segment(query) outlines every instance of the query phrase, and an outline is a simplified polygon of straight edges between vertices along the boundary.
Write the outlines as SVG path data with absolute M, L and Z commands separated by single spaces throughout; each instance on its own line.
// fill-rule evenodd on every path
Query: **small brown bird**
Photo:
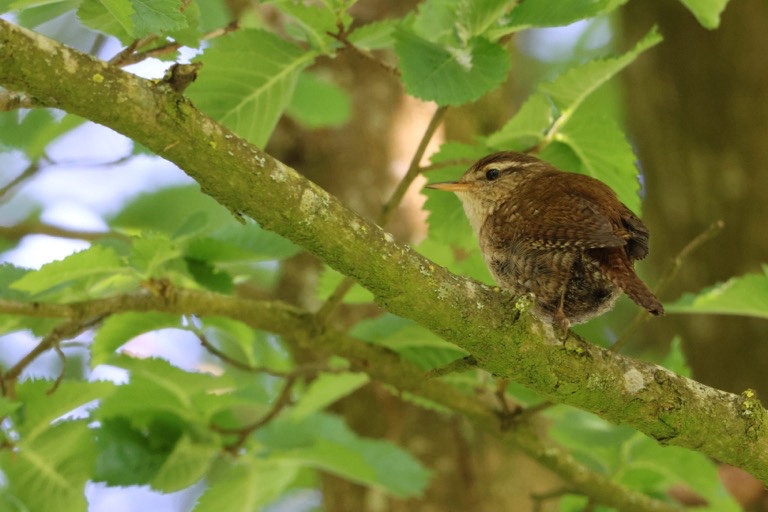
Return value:
M 611 309 L 623 290 L 636 303 L 655 315 L 663 314 L 663 306 L 636 274 L 632 263 L 648 255 L 649 232 L 643 222 L 624 205 L 607 185 L 589 176 L 564 172 L 533 156 L 514 152 L 500 152 L 488 156 L 475 163 L 458 181 L 432 184 L 430 188 L 455 192 L 461 201 L 470 223 L 479 240 L 480 248 L 489 269 L 498 285 L 517 296 L 530 292 L 536 295 L 532 313 L 544 322 L 555 324 L 566 332 L 571 324 L 582 323 Z

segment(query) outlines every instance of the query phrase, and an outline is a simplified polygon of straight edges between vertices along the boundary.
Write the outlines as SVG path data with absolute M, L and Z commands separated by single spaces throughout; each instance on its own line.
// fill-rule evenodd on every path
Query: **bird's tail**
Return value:
M 640 278 L 636 274 L 632 265 L 619 250 L 611 251 L 604 268 L 608 276 L 615 285 L 619 287 L 636 303 L 654 315 L 660 315 L 664 314 L 664 309 L 661 303 Z

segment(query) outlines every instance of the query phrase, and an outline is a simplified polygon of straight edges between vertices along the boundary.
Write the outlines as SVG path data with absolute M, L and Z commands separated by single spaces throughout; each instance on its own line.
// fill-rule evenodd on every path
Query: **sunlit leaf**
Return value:
M 562 169 L 566 170 L 577 170 L 582 173 L 598 179 L 611 187 L 617 194 L 620 200 L 638 215 L 641 209 L 641 199 L 639 195 L 640 184 L 637 178 L 638 172 L 635 162 L 636 158 L 632 149 L 623 132 L 612 119 L 579 110 L 560 131 L 556 139 L 568 145 L 580 159 L 581 164 L 579 169 Z
M 77 12 L 77 14 L 83 24 L 95 30 L 109 34 L 118 38 L 121 42 L 126 43 L 135 37 L 132 18 L 135 13 L 133 6 L 129 0 L 83 0 Z
M 32 441 L 50 428 L 52 422 L 88 403 L 98 399 L 104 399 L 114 391 L 115 385 L 109 382 L 64 381 L 60 383 L 55 393 L 49 395 L 48 392 L 53 385 L 53 381 L 47 380 L 28 380 L 19 384 L 16 389 L 17 400 L 24 405 L 23 415 L 16 421 L 16 426 L 25 439 Z
M 402 80 L 408 93 L 421 99 L 434 101 L 440 105 L 448 105 L 457 106 L 477 99 L 501 85 L 506 78 L 510 65 L 508 54 L 501 46 L 481 37 L 471 39 L 465 47 L 448 47 L 430 41 L 410 31 L 401 28 L 395 32 L 395 50 L 399 58 L 399 67 L 402 73 Z
M 693 372 L 689 366 L 682 348 L 682 343 L 680 338 L 676 336 L 672 341 L 670 347 L 669 352 L 661 362 L 661 365 L 682 376 L 691 378 Z
M 701 25 L 709 29 L 715 29 L 719 27 L 720 21 L 720 17 L 726 6 L 729 0 L 680 0 L 682 4 L 686 6 L 695 16 Z
M 520 2 L 504 19 L 503 28 L 498 31 L 501 33 L 507 33 L 531 27 L 551 27 L 568 25 L 580 20 L 608 13 L 627 2 L 627 0 L 604 0 L 582 1 L 544 0 Z
M 94 245 L 87 249 L 71 255 L 63 259 L 43 265 L 39 270 L 25 274 L 22 278 L 11 284 L 11 288 L 33 294 L 38 294 L 69 283 L 87 278 L 111 275 L 123 271 L 123 265 L 117 254 L 110 248 L 99 245 Z
M 22 438 L 18 443 L 15 450 L 0 450 L 0 466 L 3 470 L 5 490 L 14 496 L 16 510 L 42 511 L 47 510 L 65 510 L 75 512 L 86 512 L 87 504 L 85 493 L 85 485 L 92 473 L 94 462 L 93 435 L 86 421 L 66 421 L 57 424 L 33 439 L 29 440 Z
M 294 418 L 279 418 L 258 431 L 256 435 L 260 442 L 271 449 L 272 457 L 277 460 L 300 461 L 310 466 L 337 474 L 347 479 L 387 491 L 398 497 L 416 496 L 422 493 L 428 481 L 429 473 L 418 461 L 405 451 L 390 442 L 360 438 L 345 425 L 341 419 L 325 414 L 314 414 L 298 421 Z
M 551 126 L 554 119 L 552 103 L 542 92 L 535 92 L 523 104 L 515 115 L 498 131 L 490 135 L 486 140 L 488 145 L 500 150 L 523 150 L 534 146 L 542 140 L 547 129 Z
M 338 32 L 337 24 L 340 22 L 345 26 L 351 22 L 351 18 L 345 14 L 340 17 L 328 6 L 312 2 L 296 2 L 292 0 L 270 0 L 266 3 L 273 5 L 288 16 L 290 20 L 285 29 L 297 39 L 306 41 L 315 49 L 325 52 L 329 50 L 329 46 L 336 41 L 328 34 Z
M 595 60 L 573 68 L 560 76 L 550 83 L 540 84 L 539 89 L 549 95 L 558 109 L 565 115 L 569 112 L 573 112 L 590 94 L 636 59 L 639 54 L 662 41 L 662 37 L 655 26 L 636 45 L 633 49 L 618 57 L 614 58 Z
M 363 25 L 357 28 L 348 36 L 349 40 L 359 48 L 365 50 L 375 50 L 387 48 L 391 48 L 394 43 L 394 39 L 393 34 L 399 20 L 382 20 Z
M 350 394 L 364 385 L 369 381 L 368 375 L 362 373 L 345 372 L 336 374 L 323 373 L 313 380 L 305 392 L 291 411 L 291 416 L 301 418 L 323 409 L 341 398 Z
M 175 492 L 191 486 L 202 478 L 208 471 L 209 467 L 217 455 L 221 447 L 211 442 L 205 443 L 193 441 L 190 435 L 184 435 L 178 440 L 169 456 L 163 463 L 150 481 L 152 488 L 165 492 Z
M 723 283 L 707 288 L 696 294 L 687 293 L 675 302 L 670 304 L 665 304 L 665 310 L 670 313 L 722 314 L 750 316 L 762 318 L 768 318 L 768 266 L 764 266 L 762 274 L 747 274 L 743 276 L 733 278 Z
M 106 319 L 95 335 L 91 350 L 91 366 L 94 367 L 104 363 L 111 357 L 118 348 L 140 334 L 158 329 L 180 327 L 181 316 L 159 312 L 127 312 L 113 315 Z
M 301 465 L 293 462 L 289 462 L 266 460 L 251 456 L 242 456 L 230 460 L 214 474 L 210 484 L 198 501 L 192 512 L 241 512 L 263 510 L 265 506 L 276 500 L 291 484 L 297 477 Z
M 299 75 L 293 97 L 287 109 L 287 114 L 309 129 L 321 127 L 331 127 L 343 125 L 351 118 L 351 101 L 348 94 L 341 88 L 332 82 L 321 78 L 314 74 L 305 72 Z
M 187 94 L 202 111 L 224 124 L 241 136 L 260 147 L 264 146 L 280 116 L 291 100 L 298 74 L 315 59 L 315 53 L 304 50 L 266 31 L 253 29 L 242 29 L 217 39 L 199 59 L 204 65 L 197 80 L 189 87 Z

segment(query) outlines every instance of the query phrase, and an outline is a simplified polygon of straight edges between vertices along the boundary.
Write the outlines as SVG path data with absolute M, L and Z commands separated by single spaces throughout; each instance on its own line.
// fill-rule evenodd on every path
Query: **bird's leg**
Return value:
M 564 273 L 564 277 L 562 287 L 560 294 L 558 306 L 553 318 L 560 330 L 563 337 L 567 335 L 570 326 L 570 322 L 568 318 L 565 314 L 564 307 L 565 298 L 570 280 L 573 267 L 573 263 Z

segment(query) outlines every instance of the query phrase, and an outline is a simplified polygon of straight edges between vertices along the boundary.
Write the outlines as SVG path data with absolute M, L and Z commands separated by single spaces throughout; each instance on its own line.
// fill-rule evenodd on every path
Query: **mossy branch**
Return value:
M 236 213 L 253 217 L 264 227 L 289 238 L 373 292 L 378 303 L 393 313 L 417 322 L 471 353 L 482 367 L 500 377 L 520 382 L 551 401 L 580 407 L 615 423 L 627 424 L 664 443 L 687 447 L 744 469 L 768 484 L 768 423 L 765 410 L 750 396 L 742 397 L 714 389 L 674 374 L 664 368 L 606 351 L 571 334 L 566 340 L 557 340 L 550 331 L 524 314 L 519 318 L 507 297 L 477 283 L 451 274 L 404 245 L 396 243 L 391 235 L 344 207 L 336 198 L 198 111 L 188 100 L 161 82 L 147 81 L 30 31 L 0 19 L 0 84 L 9 90 L 24 91 L 41 105 L 60 108 L 111 128 L 139 142 L 180 167 L 200 184 L 202 190 Z

